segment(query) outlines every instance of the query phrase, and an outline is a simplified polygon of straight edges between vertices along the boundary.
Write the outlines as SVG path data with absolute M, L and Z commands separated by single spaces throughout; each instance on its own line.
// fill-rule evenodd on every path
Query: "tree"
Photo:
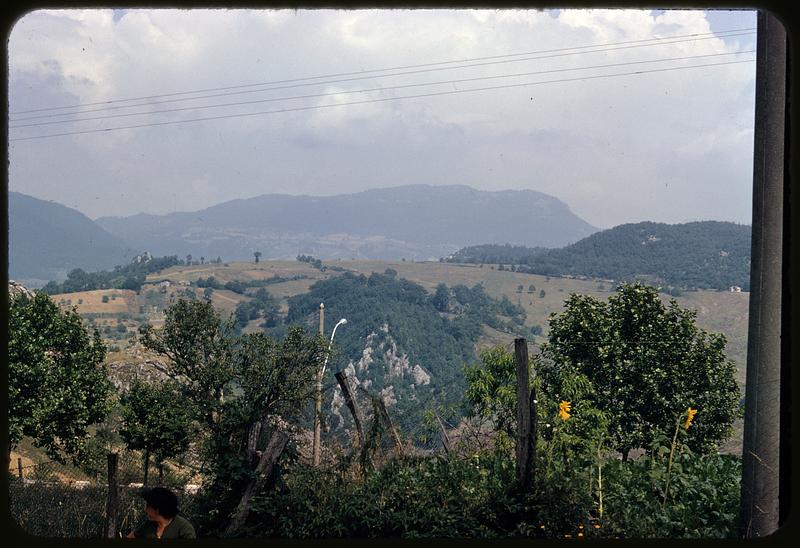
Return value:
M 175 383 L 163 383 L 157 386 L 143 383 L 137 379 L 132 384 L 129 390 L 121 397 L 122 415 L 122 427 L 119 433 L 129 449 L 144 451 L 143 463 L 144 481 L 147 486 L 150 455 L 155 456 L 159 468 L 166 459 L 180 456 L 188 447 L 191 425 L 191 416 Z
M 10 297 L 8 326 L 9 400 L 9 451 L 17 446 L 23 436 L 31 436 L 35 445 L 45 449 L 50 458 L 64 463 L 66 455 L 75 459 L 87 437 L 89 425 L 102 421 L 108 411 L 108 398 L 111 388 L 103 362 L 106 350 L 96 329 L 91 337 L 82 324 L 80 316 L 73 310 L 61 311 L 46 294 L 38 293 L 32 298 L 22 295 Z
M 256 251 L 254 252 L 255 262 L 256 264 L 259 263 L 259 260 L 262 254 L 260 251 Z
M 437 286 L 434 294 L 432 298 L 432 303 L 435 309 L 440 312 L 448 312 L 449 308 L 450 292 L 446 284 L 440 282 Z
M 220 409 L 223 402 L 226 387 L 232 379 L 233 369 L 233 356 L 232 323 L 221 319 L 209 301 L 187 300 L 180 299 L 165 310 L 164 327 L 156 332 L 150 324 L 140 327 L 141 342 L 147 348 L 170 358 L 169 375 L 181 384 L 182 391 L 207 425 L 218 422 Z
M 607 303 L 589 296 L 572 294 L 566 302 L 564 312 L 551 317 L 548 341 L 542 349 L 551 365 L 543 365 L 540 372 L 547 391 L 567 400 L 571 397 L 564 382 L 566 378 L 585 377 L 594 388 L 588 398 L 610 417 L 609 432 L 612 445 L 626 457 L 630 449 L 650 446 L 658 436 L 674 430 L 676 419 L 690 407 L 699 410 L 686 442 L 692 450 L 709 452 L 730 435 L 738 411 L 740 392 L 735 379 L 735 364 L 724 355 L 726 341 L 723 335 L 707 333 L 695 325 L 696 312 L 680 308 L 673 299 L 665 307 L 655 288 L 640 284 L 621 284 Z
M 190 266 L 191 266 L 192 262 L 192 256 L 191 254 L 187 254 L 186 257 L 186 264 Z

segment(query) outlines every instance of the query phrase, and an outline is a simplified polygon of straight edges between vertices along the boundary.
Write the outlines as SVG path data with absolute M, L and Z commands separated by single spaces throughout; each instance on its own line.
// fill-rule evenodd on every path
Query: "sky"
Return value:
M 483 190 L 531 189 L 557 197 L 598 229 L 641 220 L 672 223 L 706 220 L 751 223 L 756 20 L 755 11 L 601 10 L 89 10 L 34 10 L 18 20 L 9 33 L 9 189 L 72 207 L 93 218 L 197 210 L 233 199 L 269 194 L 333 195 L 409 184 L 466 185 Z

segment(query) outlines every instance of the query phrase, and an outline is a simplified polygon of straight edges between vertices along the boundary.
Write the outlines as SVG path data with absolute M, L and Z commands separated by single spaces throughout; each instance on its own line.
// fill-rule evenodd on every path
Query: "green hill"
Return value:
M 482 334 L 483 325 L 524 336 L 525 312 L 506 298 L 492 299 L 479 284 L 469 287 L 462 285 L 447 287 L 440 285 L 434 293 L 427 292 L 421 285 L 398 277 L 396 271 L 388 268 L 383 274 L 373 273 L 368 276 L 349 273 L 316 282 L 307 293 L 290 297 L 285 324 L 302 324 L 312 331 L 318 327 L 319 302 L 325 302 L 327 332 L 342 317 L 349 321 L 337 331 L 335 342 L 340 353 L 330 363 L 331 368 L 326 374 L 326 382 L 334 382 L 333 372 L 345 368 L 373 393 L 382 393 L 390 402 L 400 424 L 410 428 L 420 424 L 423 412 L 435 403 L 454 404 L 459 402 L 465 388 L 462 365 L 476 361 L 476 346 Z M 286 326 L 270 330 L 276 335 Z M 342 413 L 345 424 L 349 417 Z
M 750 226 L 726 222 L 704 221 L 673 225 L 649 222 L 626 224 L 596 233 L 563 248 L 546 250 L 532 249 L 526 254 L 518 248 L 507 246 L 477 246 L 462 249 L 447 260 L 453 262 L 487 263 L 496 262 L 515 265 L 515 271 L 550 276 L 570 276 L 618 280 L 641 279 L 651 283 L 685 289 L 725 289 L 736 285 L 748 292 L 750 273 Z
M 122 240 L 108 233 L 87 217 L 78 211 L 56 203 L 37 199 L 17 192 L 9 192 L 9 277 L 24 282 L 33 287 L 39 286 L 50 280 L 64 280 L 68 272 L 76 268 L 92 271 L 112 268 L 116 265 L 127 264 L 135 254 Z

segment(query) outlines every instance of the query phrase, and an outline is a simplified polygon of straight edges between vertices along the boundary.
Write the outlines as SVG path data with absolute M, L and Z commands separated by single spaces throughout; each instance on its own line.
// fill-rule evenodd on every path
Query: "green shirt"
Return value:
M 180 538 L 193 539 L 197 538 L 195 530 L 191 523 L 180 515 L 176 515 L 170 523 L 165 528 L 160 539 L 178 539 Z M 134 535 L 136 539 L 145 538 L 157 538 L 156 534 L 157 526 L 156 522 L 147 520 L 134 531 Z

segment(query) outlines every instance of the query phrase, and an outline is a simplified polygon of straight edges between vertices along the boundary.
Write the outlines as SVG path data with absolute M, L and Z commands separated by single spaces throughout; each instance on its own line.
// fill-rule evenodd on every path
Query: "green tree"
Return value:
M 225 391 L 233 376 L 233 327 L 231 321 L 223 321 L 208 301 L 180 299 L 165 310 L 164 328 L 156 331 L 150 324 L 140 327 L 141 342 L 146 348 L 168 357 L 170 361 L 168 372 L 173 379 L 180 382 L 182 391 L 206 424 L 218 423 L 220 410 L 224 400 Z
M 709 452 L 730 435 L 741 395 L 735 379 L 735 365 L 724 354 L 726 341 L 723 335 L 707 333 L 695 325 L 696 312 L 680 308 L 673 299 L 667 307 L 662 303 L 655 288 L 640 284 L 622 284 L 607 303 L 589 296 L 573 294 L 566 300 L 564 313 L 551 315 L 549 335 L 542 352 L 550 359 L 542 364 L 541 373 L 546 390 L 556 398 L 565 394 L 564 378 L 586 377 L 594 389 L 586 396 L 609 417 L 610 444 L 625 457 L 630 449 L 651 446 L 656 438 L 673 431 L 676 419 L 690 407 L 699 410 L 686 444 L 694 451 Z
M 159 467 L 167 459 L 176 457 L 185 452 L 188 447 L 191 427 L 191 414 L 184 402 L 179 390 L 174 383 L 163 383 L 157 386 L 146 384 L 136 379 L 126 393 L 121 396 L 122 416 L 122 427 L 119 433 L 129 449 L 143 451 L 144 484 L 147 486 L 150 457 L 154 456 Z
M 66 455 L 75 458 L 88 436 L 88 426 L 104 419 L 108 409 L 108 398 L 111 388 L 103 362 L 106 350 L 96 329 L 91 337 L 82 324 L 80 316 L 73 310 L 61 311 L 46 294 L 38 293 L 32 298 L 21 295 L 10 298 L 9 309 L 8 353 L 9 373 L 9 451 L 17 446 L 23 436 L 31 436 L 35 445 L 45 449 L 49 457 L 64 463 Z
M 432 303 L 435 309 L 440 312 L 448 312 L 449 308 L 450 292 L 446 284 L 440 282 L 437 286 L 434 294 L 432 298 Z

